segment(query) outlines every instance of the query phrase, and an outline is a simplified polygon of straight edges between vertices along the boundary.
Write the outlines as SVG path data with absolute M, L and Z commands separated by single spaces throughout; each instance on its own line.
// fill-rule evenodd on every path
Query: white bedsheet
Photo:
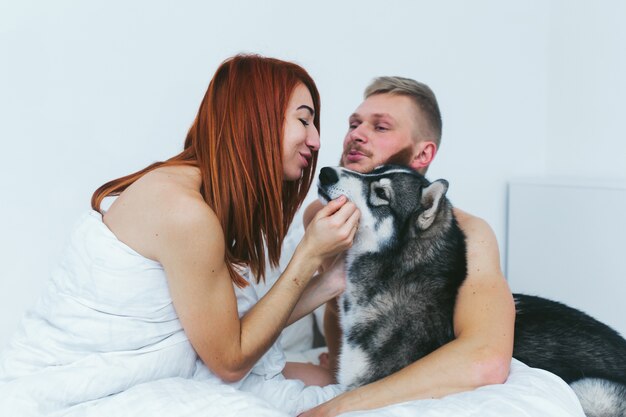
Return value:
M 306 408 L 296 404 L 315 403 L 322 397 L 330 398 L 340 392 L 337 386 L 326 387 L 321 393 L 319 388 L 304 389 L 301 383 L 280 378 L 262 380 L 255 376 L 239 389 L 208 379 L 167 378 L 138 385 L 115 395 L 48 413 L 39 413 L 37 398 L 14 396 L 11 390 L 6 391 L 6 386 L 0 386 L 0 415 L 5 416 L 121 416 L 213 416 L 217 417 L 240 416 L 283 416 L 296 415 Z M 552 374 L 526 366 L 513 360 L 511 376 L 506 384 L 483 387 L 473 391 L 448 396 L 442 399 L 414 401 L 390 406 L 375 410 L 344 413 L 348 416 L 407 417 L 411 416 L 432 417 L 442 416 L 449 417 L 585 417 L 574 394 L 564 382 Z M 58 387 L 71 386 L 71 380 Z
M 128 397 L 137 402 L 145 391 L 147 396 L 161 392 L 164 385 L 190 392 L 184 396 L 194 404 L 193 393 L 201 393 L 199 400 L 203 407 L 220 406 L 219 396 L 224 392 L 227 399 L 241 394 L 243 406 L 251 394 L 244 395 L 234 389 L 255 391 L 275 407 L 268 412 L 278 412 L 278 406 L 290 414 L 312 406 L 336 394 L 336 388 L 318 388 L 304 389 L 301 382 L 284 380 L 281 373 L 285 363 L 285 356 L 279 344 L 274 344 L 255 365 L 244 380 L 228 385 L 210 372 L 197 356 L 185 334 L 174 309 L 163 269 L 159 263 L 142 256 L 117 239 L 103 223 L 100 213 L 90 211 L 79 220 L 58 268 L 53 272 L 46 290 L 37 304 L 26 314 L 18 331 L 0 356 L 0 416 L 61 415 L 68 413 L 78 415 L 92 409 L 126 407 Z M 259 299 L 253 285 L 243 289 L 235 288 L 239 315 L 243 316 Z M 254 385 L 281 379 L 281 384 L 266 392 Z M 244 278 L 249 279 L 247 272 L 242 271 Z M 213 398 L 206 404 L 204 397 Z
M 53 274 L 43 298 L 28 314 L 6 350 L 0 353 L 0 417 L 61 416 L 217 416 L 278 416 L 295 415 L 341 393 L 340 386 L 306 387 L 298 381 L 284 379 L 281 373 L 286 358 L 279 344 L 273 346 L 242 381 L 230 385 L 222 382 L 201 363 L 187 339 L 173 309 L 164 272 L 159 264 L 144 258 L 116 239 L 101 221 L 99 214 L 91 211 L 79 222 L 60 266 Z M 349 415 L 404 416 L 583 417 L 578 401 L 568 386 L 554 375 L 527 367 L 514 360 L 511 375 L 506 384 L 481 388 L 472 392 L 453 395 L 440 400 L 417 401 L 390 406 L 376 411 L 353 413 Z M 257 301 L 258 296 L 253 286 L 237 291 L 239 313 L 243 314 Z

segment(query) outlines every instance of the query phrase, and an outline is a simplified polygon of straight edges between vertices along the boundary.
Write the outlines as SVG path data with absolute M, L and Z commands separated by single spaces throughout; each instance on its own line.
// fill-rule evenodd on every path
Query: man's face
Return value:
M 402 95 L 384 94 L 379 94 L 368 97 L 349 118 L 349 129 L 344 140 L 341 166 L 359 172 L 368 172 L 380 165 L 388 163 L 411 166 L 417 151 L 415 136 L 419 133 L 418 118 L 418 108 L 411 98 Z

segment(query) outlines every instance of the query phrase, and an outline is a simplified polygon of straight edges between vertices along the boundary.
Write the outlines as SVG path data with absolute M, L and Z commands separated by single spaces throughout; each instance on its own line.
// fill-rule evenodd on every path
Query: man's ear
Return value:
M 410 163 L 410 167 L 420 172 L 425 172 L 426 168 L 430 165 L 434 158 L 437 152 L 437 146 L 434 142 L 430 141 L 420 141 L 416 146 L 415 153 Z
M 422 190 L 421 205 L 424 210 L 417 218 L 417 227 L 422 230 L 425 230 L 431 226 L 438 212 L 441 203 L 448 189 L 448 183 L 445 179 L 440 179 L 433 182 Z

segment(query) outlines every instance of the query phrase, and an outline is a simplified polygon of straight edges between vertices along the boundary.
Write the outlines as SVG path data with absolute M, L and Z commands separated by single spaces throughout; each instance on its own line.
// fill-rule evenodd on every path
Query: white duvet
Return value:
M 308 408 L 304 403 L 316 403 L 324 397 L 330 398 L 341 390 L 336 386 L 327 387 L 321 392 L 311 392 L 295 381 L 287 381 L 279 377 L 268 380 L 256 377 L 248 378 L 246 387 L 238 389 L 211 379 L 166 378 L 136 385 L 120 393 L 92 401 L 47 412 L 41 409 L 41 403 L 39 398 L 18 393 L 10 387 L 0 386 L 0 416 L 169 416 L 173 417 L 212 416 L 218 417 L 239 416 L 285 416 L 296 415 Z M 483 417 L 585 417 L 574 394 L 564 382 L 552 374 L 526 366 L 513 360 L 510 379 L 503 385 L 486 386 L 473 391 L 452 395 L 436 400 L 421 400 L 398 404 L 374 410 L 345 413 L 345 416 L 404 417 L 414 416 L 433 417 L 437 416 L 454 417 L 478 416 Z M 62 391 L 76 387 L 71 379 L 56 388 Z M 106 380 L 101 379 L 99 383 L 106 384 Z
M 25 317 L 20 329 L 0 356 L 0 416 L 220 416 L 281 416 L 296 415 L 340 393 L 340 386 L 306 387 L 298 381 L 284 379 L 281 372 L 286 360 L 279 343 L 273 346 L 245 378 L 237 384 L 224 384 L 201 363 L 187 339 L 174 311 L 163 270 L 159 264 L 143 257 L 119 241 L 102 222 L 99 213 L 90 212 L 79 221 L 59 268 L 53 273 L 48 288 L 40 301 Z M 439 400 L 414 401 L 367 412 L 353 412 L 345 415 L 408 416 L 463 416 L 556 417 L 583 416 L 579 403 L 570 388 L 556 376 L 513 361 L 509 380 L 503 385 L 483 387 L 474 391 L 449 396 Z M 237 292 L 239 312 L 243 314 L 257 301 L 258 296 L 253 285 Z

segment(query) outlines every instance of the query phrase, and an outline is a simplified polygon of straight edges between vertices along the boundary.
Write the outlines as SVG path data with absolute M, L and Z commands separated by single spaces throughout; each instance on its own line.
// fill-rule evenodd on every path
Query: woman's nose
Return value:
M 320 149 L 320 136 L 316 129 L 314 129 L 314 133 L 309 133 L 305 142 L 308 148 L 309 147 L 312 151 L 316 151 Z

